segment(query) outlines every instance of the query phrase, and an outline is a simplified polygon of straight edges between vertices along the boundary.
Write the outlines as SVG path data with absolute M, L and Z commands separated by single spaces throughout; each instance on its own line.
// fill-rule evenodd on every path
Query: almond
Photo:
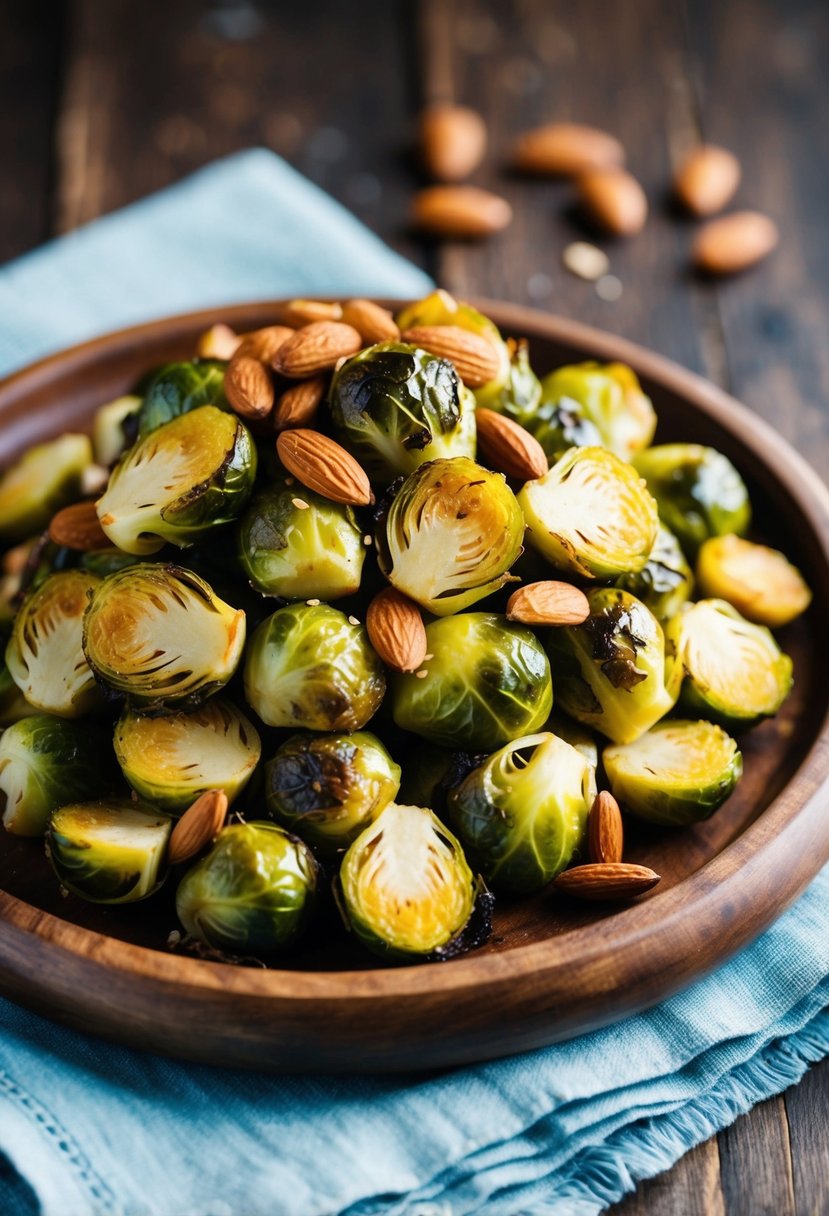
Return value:
M 111 543 L 101 527 L 94 502 L 84 501 L 63 508 L 54 515 L 48 528 L 49 538 L 56 544 L 73 550 L 87 552 L 102 548 L 108 547 Z
M 278 431 L 292 428 L 309 426 L 315 418 L 318 408 L 326 393 L 328 381 L 323 375 L 306 380 L 301 381 L 287 389 L 278 399 L 272 415 L 273 428 Z
M 227 361 L 231 359 L 242 339 L 226 324 L 220 323 L 215 325 L 200 335 L 196 348 L 197 357 L 205 359 L 211 359 Z
M 169 840 L 167 857 L 169 864 L 174 865 L 190 860 L 216 839 L 224 825 L 228 807 L 228 800 L 224 791 L 220 789 L 208 791 L 199 796 L 175 824 Z
M 507 603 L 506 614 L 508 619 L 528 625 L 541 626 L 567 626 L 580 624 L 589 617 L 590 609 L 587 597 L 580 589 L 568 583 L 550 580 L 526 584 L 513 592 Z
M 481 115 L 469 108 L 445 103 L 430 105 L 420 115 L 419 134 L 422 159 L 427 173 L 438 180 L 446 182 L 458 182 L 469 176 L 483 160 L 487 143 L 487 130 Z
M 620 168 L 594 169 L 578 177 L 577 187 L 581 204 L 593 221 L 610 233 L 617 236 L 630 236 L 639 233 L 646 222 L 648 211 L 647 199 L 641 186 L 631 174 Z
M 366 626 L 371 644 L 383 662 L 395 670 L 403 672 L 412 672 L 421 666 L 427 654 L 427 638 L 424 624 L 418 607 L 409 599 L 393 587 L 387 587 L 375 596 L 367 609 Z
M 415 195 L 412 206 L 412 221 L 417 228 L 440 236 L 467 239 L 482 238 L 498 232 L 510 225 L 513 214 L 511 205 L 503 198 L 491 192 L 473 186 L 445 185 L 425 188 Z
M 457 326 L 416 326 L 404 331 L 401 335 L 402 340 L 452 362 L 464 384 L 471 388 L 479 387 L 491 380 L 497 375 L 501 367 L 501 354 L 489 339 Z
M 554 122 L 522 134 L 516 143 L 514 161 L 519 170 L 543 175 L 575 176 L 590 170 L 624 165 L 625 158 L 624 148 L 618 140 L 602 130 L 588 125 L 566 122 Z
M 374 302 L 366 299 L 353 299 L 344 303 L 342 311 L 342 321 L 357 330 L 366 346 L 382 342 L 399 340 L 400 331 L 390 312 Z
M 517 422 L 492 410 L 480 408 L 476 411 L 477 439 L 479 448 L 490 467 L 516 480 L 524 482 L 541 477 L 548 471 L 548 460 L 538 440 Z
M 278 372 L 290 378 L 303 379 L 333 369 L 340 358 L 349 356 L 360 350 L 363 344 L 359 331 L 349 325 L 332 321 L 318 321 L 311 323 L 296 331 L 277 352 L 273 365 Z
M 243 334 L 237 353 L 241 355 L 248 355 L 258 359 L 269 365 L 281 347 L 296 331 L 288 326 L 279 325 L 274 325 Z
M 226 371 L 224 381 L 225 394 L 232 408 L 241 418 L 249 420 L 259 420 L 268 416 L 273 409 L 275 393 L 272 374 L 262 361 L 250 355 L 237 353 L 230 362 Z
M 594 802 L 588 820 L 588 850 L 592 863 L 621 863 L 623 855 L 623 827 L 621 813 L 615 797 L 607 791 L 600 791 Z
M 752 266 L 768 255 L 778 243 L 779 233 L 775 222 L 761 213 L 753 211 L 741 211 L 710 221 L 699 231 L 693 247 L 692 258 L 697 268 L 711 274 L 727 274 L 739 272 Z
M 285 468 L 304 485 L 333 501 L 354 505 L 369 505 L 374 500 L 367 475 L 354 458 L 339 444 L 321 433 L 306 429 L 284 430 L 277 438 L 277 453 Z
M 703 144 L 693 150 L 678 167 L 674 176 L 673 186 L 675 196 L 689 211 L 698 216 L 709 216 L 719 211 L 728 204 L 738 188 L 741 176 L 741 168 L 736 156 L 724 149 L 713 145 Z
M 285 304 L 279 309 L 280 319 L 287 325 L 299 328 L 314 322 L 325 321 L 339 321 L 342 315 L 341 305 L 337 302 L 295 299 Z
M 578 866 L 564 871 L 554 880 L 554 886 L 567 895 L 581 899 L 598 902 L 619 902 L 631 899 L 649 890 L 661 881 L 661 877 L 648 867 L 627 863 L 595 863 Z

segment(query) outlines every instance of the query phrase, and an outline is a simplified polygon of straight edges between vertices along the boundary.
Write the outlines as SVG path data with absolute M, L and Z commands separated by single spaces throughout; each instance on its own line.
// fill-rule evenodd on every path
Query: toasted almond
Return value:
M 624 148 L 618 140 L 604 131 L 588 125 L 566 122 L 553 122 L 520 135 L 515 147 L 514 162 L 520 170 L 544 175 L 563 176 L 575 176 L 590 170 L 624 165 L 625 158 Z
M 412 205 L 412 220 L 415 226 L 424 231 L 451 238 L 467 239 L 482 238 L 498 232 L 510 225 L 513 215 L 511 205 L 502 197 L 477 187 L 458 185 L 432 186 L 421 190 L 415 195 Z
M 216 839 L 223 828 L 228 808 L 228 800 L 224 791 L 219 789 L 208 791 L 200 795 L 176 823 L 169 839 L 167 856 L 169 864 L 174 865 L 190 860 Z
M 501 354 L 488 338 L 456 326 L 415 326 L 400 334 L 403 341 L 419 347 L 432 354 L 452 362 L 464 384 L 471 388 L 479 387 L 491 380 L 498 374 L 501 366 Z
M 199 358 L 229 361 L 240 345 L 242 339 L 234 330 L 225 324 L 219 322 L 200 335 L 196 348 L 196 353 Z
M 237 353 L 230 362 L 225 373 L 224 386 L 227 399 L 234 411 L 241 417 L 248 420 L 260 420 L 267 417 L 273 409 L 275 393 L 272 374 L 262 361 L 250 355 Z
M 366 346 L 382 342 L 399 340 L 400 331 L 390 312 L 374 302 L 366 299 L 353 299 L 344 303 L 342 311 L 342 321 L 357 330 Z
M 350 325 L 332 321 L 317 321 L 298 329 L 279 350 L 273 362 L 274 368 L 281 374 L 291 378 L 304 379 L 333 369 L 340 358 L 350 356 L 361 349 L 363 341 L 358 331 Z
M 689 211 L 698 216 L 707 216 L 715 214 L 728 204 L 738 188 L 741 176 L 740 163 L 732 153 L 715 145 L 703 144 L 693 150 L 679 166 L 674 176 L 674 192 L 677 198 Z
M 421 666 L 427 654 L 427 637 L 420 611 L 412 601 L 393 587 L 387 587 L 376 595 L 368 607 L 366 618 L 366 626 L 371 644 L 384 663 L 397 671 L 412 672 Z
M 477 438 L 479 450 L 490 467 L 516 480 L 524 482 L 544 476 L 548 469 L 548 459 L 539 441 L 523 427 L 512 419 L 486 408 L 479 408 L 476 412 Z
M 96 510 L 95 503 L 91 501 L 82 501 L 63 508 L 54 515 L 48 529 L 49 537 L 55 544 L 78 551 L 86 552 L 106 547 L 111 543 L 102 529 Z
M 486 152 L 487 138 L 486 126 L 480 114 L 470 108 L 446 103 L 438 103 L 428 107 L 421 113 L 419 125 L 419 140 L 424 167 L 429 175 L 443 182 L 458 182 L 469 176 L 480 164 Z
M 317 376 L 290 386 L 277 400 L 272 417 L 273 428 L 277 431 L 299 427 L 308 427 L 313 422 L 320 404 L 326 393 L 328 382 L 326 376 Z
M 374 500 L 367 475 L 355 459 L 339 444 L 321 433 L 306 429 L 284 430 L 277 438 L 277 453 L 285 468 L 304 485 L 333 501 L 354 505 L 369 505 Z
M 611 234 L 618 236 L 629 236 L 637 234 L 644 227 L 648 212 L 647 199 L 641 186 L 631 174 L 620 168 L 594 169 L 578 177 L 577 187 L 581 204 L 595 222 Z
M 618 862 L 614 863 L 593 863 L 571 868 L 560 873 L 554 881 L 554 887 L 566 894 L 583 900 L 599 902 L 619 902 L 631 899 L 649 890 L 661 881 L 661 877 L 647 866 Z
M 527 625 L 548 626 L 567 626 L 581 624 L 589 615 L 590 611 L 588 599 L 579 588 L 565 582 L 547 580 L 523 585 L 513 592 L 508 601 L 506 611 L 507 618 Z
M 280 348 L 296 332 L 293 328 L 283 325 L 273 325 L 241 335 L 241 342 L 236 353 L 253 357 L 265 363 L 270 364 Z
M 761 213 L 753 211 L 740 211 L 707 222 L 699 232 L 693 247 L 692 258 L 696 267 L 710 274 L 727 274 L 739 272 L 752 266 L 768 255 L 778 243 L 779 232 L 773 220 Z
M 600 791 L 594 802 L 588 820 L 588 852 L 592 862 L 608 864 L 621 863 L 623 855 L 623 829 L 622 818 L 618 804 L 614 796 L 608 791 Z
M 304 299 L 293 299 L 279 309 L 280 318 L 285 324 L 299 328 L 314 322 L 325 321 L 340 321 L 342 314 L 342 306 L 337 302 L 308 300 Z

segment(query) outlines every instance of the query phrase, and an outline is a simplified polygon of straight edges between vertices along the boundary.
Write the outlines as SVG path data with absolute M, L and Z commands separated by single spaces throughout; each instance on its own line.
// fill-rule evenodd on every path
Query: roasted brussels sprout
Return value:
M 611 579 L 640 570 L 646 565 L 657 536 L 658 517 L 656 504 L 633 468 L 603 447 L 571 448 L 542 478 L 526 483 L 518 497 L 528 528 L 527 541 L 548 560 L 561 569 L 584 578 Z
M 429 809 L 390 803 L 356 839 L 345 854 L 340 871 L 341 904 L 348 925 L 368 948 L 390 959 L 435 958 L 453 954 L 475 908 L 478 886 L 466 861 L 460 844 Z
M 362 532 L 352 508 L 331 501 L 305 488 L 289 487 L 282 482 L 259 492 L 245 512 L 239 527 L 239 555 L 241 564 L 253 587 L 264 594 L 292 599 L 318 598 L 332 600 L 358 591 L 366 551 Z
M 23 694 L 15 682 L 8 669 L 5 658 L 5 652 L 8 642 L 8 634 L 4 622 L 0 639 L 0 729 L 8 727 L 28 716 L 36 714 L 37 710 L 27 702 Z
M 706 721 L 671 720 L 658 724 L 633 743 L 605 748 L 603 762 L 614 796 L 630 812 L 643 819 L 670 826 L 685 826 L 706 819 L 730 796 L 742 773 L 742 758 L 735 742 L 720 726 Z
M 538 440 L 551 463 L 555 463 L 565 452 L 574 447 L 602 447 L 602 436 L 594 423 L 584 416 L 578 403 L 568 398 L 563 398 L 556 402 L 542 401 L 532 417 L 525 424 L 530 433 Z
M 530 428 L 535 418 L 541 395 L 541 384 L 530 365 L 527 340 L 516 342 L 511 340 L 506 343 L 509 354 L 509 365 L 505 378 L 491 382 L 475 392 L 477 406 L 491 409 L 507 415 L 526 428 Z
M 751 508 L 747 489 L 738 472 L 726 457 L 712 448 L 700 445 L 676 443 L 657 446 L 639 454 L 634 462 L 657 502 L 661 519 L 677 537 L 689 559 L 694 560 L 701 544 L 710 537 L 733 533 L 743 536 L 750 524 Z
M 430 623 L 426 628 L 429 658 L 422 679 L 416 673 L 393 676 L 393 715 L 397 725 L 443 747 L 490 753 L 515 738 L 539 729 L 546 721 L 552 705 L 552 686 L 549 664 L 539 641 L 529 629 L 509 622 L 502 616 L 489 613 L 467 613 Z
M 475 769 L 448 795 L 448 816 L 471 860 L 494 890 L 526 895 L 542 888 L 569 863 L 580 844 L 596 791 L 595 768 L 578 750 L 552 733 L 540 733 L 513 740 Z
M 159 427 L 186 413 L 205 406 L 214 406 L 223 410 L 229 409 L 224 390 L 224 376 L 227 363 L 211 360 L 196 360 L 168 364 L 160 368 L 147 384 L 138 414 L 138 437 L 143 438 Z
M 415 347 L 393 341 L 371 347 L 347 360 L 334 377 L 328 399 L 336 436 L 359 460 L 374 482 L 385 484 L 437 457 L 475 456 L 475 401 L 470 391 L 463 386 L 452 364 Z
M 157 717 L 142 716 L 128 709 L 116 725 L 114 737 L 115 755 L 126 779 L 139 795 L 169 814 L 182 814 L 203 791 L 222 788 L 231 804 L 238 797 L 251 777 L 261 754 L 260 738 L 252 723 L 231 703 L 216 696 L 191 713 L 178 713 Z
M 659 620 L 663 622 L 673 616 L 689 598 L 694 588 L 693 575 L 677 539 L 664 524 L 660 523 L 655 544 L 644 567 L 638 573 L 623 575 L 617 580 L 616 585 L 634 595 L 649 608 Z
M 744 729 L 777 712 L 792 688 L 792 661 L 779 647 L 767 628 L 746 621 L 735 608 L 723 600 L 707 599 L 687 606 L 666 625 L 667 650 L 677 683 L 681 682 L 681 704 L 692 714 L 717 722 L 728 730 Z
M 0 790 L 5 796 L 4 827 L 14 834 L 28 836 L 43 835 L 51 813 L 68 800 L 80 800 L 102 796 L 112 789 L 117 771 L 111 757 L 105 730 L 47 715 L 33 715 L 19 721 L 4 731 L 0 740 Z
M 270 816 L 324 854 L 333 854 L 349 845 L 396 795 L 400 784 L 401 771 L 378 738 L 367 732 L 356 732 L 350 735 L 295 735 L 282 744 L 265 768 L 265 801 Z
M 46 527 L 56 510 L 79 497 L 82 471 L 92 462 L 92 449 L 89 439 L 84 435 L 67 433 L 54 440 L 28 449 L 0 478 L 0 537 L 7 541 L 22 540 Z
M 491 472 L 467 458 L 459 457 L 424 464 L 403 481 L 380 520 L 377 532 L 379 567 L 392 584 L 434 615 L 446 616 L 459 611 L 494 592 L 509 580 L 509 569 L 521 553 L 524 521 L 518 502 L 501 474 Z
M 464 751 L 452 751 L 421 741 L 414 752 L 413 741 L 408 741 L 409 755 L 416 756 L 416 762 L 407 764 L 403 770 L 398 800 L 407 804 L 430 807 L 439 817 L 444 814 L 448 792 L 463 780 L 468 773 L 486 759 L 486 752 L 476 753 Z
M 137 427 L 137 414 L 142 402 L 142 397 L 132 394 L 119 397 L 98 408 L 94 416 L 92 437 L 95 461 L 100 465 L 108 468 L 115 463 L 129 445 L 129 440 L 125 426 L 130 420 L 134 420 Z
M 37 589 L 28 595 L 19 609 L 6 650 L 6 663 L 10 674 L 30 704 L 40 711 L 68 718 L 77 717 L 101 704 L 102 696 L 84 654 L 82 645 L 83 621 L 91 593 L 100 586 L 101 580 L 89 573 L 79 570 L 68 570 L 50 575 Z
M 257 821 L 225 827 L 209 853 L 186 872 L 179 885 L 176 896 L 177 915 L 188 934 L 214 948 L 232 953 L 267 957 L 283 951 L 299 937 L 313 913 L 319 882 L 319 868 L 308 846 L 273 823 Z
M 114 690 L 126 694 L 131 703 L 149 709 L 194 707 L 228 682 L 240 661 L 245 641 L 245 614 L 222 601 L 206 582 L 188 570 L 171 565 L 140 563 L 116 572 L 97 584 L 83 622 L 83 650 L 96 676 Z
M 97 507 L 100 524 L 112 543 L 129 554 L 148 555 L 158 551 L 166 541 L 184 547 L 208 529 L 235 519 L 244 507 L 252 489 L 256 470 L 256 448 L 248 431 L 239 419 L 212 406 L 203 406 L 160 427 L 134 445 L 117 464 Z
M 590 615 L 582 624 L 550 631 L 547 645 L 556 682 L 558 705 L 579 721 L 598 730 L 616 743 L 633 742 L 673 707 L 679 689 L 674 683 L 666 687 L 665 641 L 661 626 L 649 609 L 628 592 L 613 588 L 597 588 L 589 591 Z
M 811 601 L 811 593 L 801 574 L 781 552 L 743 539 L 733 534 L 707 539 L 700 548 L 697 560 L 697 577 L 701 593 L 706 597 L 726 599 L 745 617 L 753 622 L 775 628 L 785 626 L 805 611 Z
M 254 631 L 248 649 L 244 677 L 247 701 L 266 725 L 343 732 L 361 729 L 378 709 L 386 690 L 383 664 L 370 646 L 364 625 L 353 623 L 344 613 L 327 605 L 293 604 L 277 610 Z
M 90 902 L 112 904 L 136 902 L 151 895 L 158 889 L 166 874 L 165 854 L 172 825 L 170 817 L 130 799 L 110 799 L 64 805 L 53 812 L 46 833 L 47 855 L 60 882 L 67 890 Z
M 588 362 L 559 368 L 542 380 L 541 409 L 576 402 L 583 416 L 599 430 L 602 444 L 626 461 L 652 441 L 656 425 L 656 416 L 650 399 L 642 390 L 637 377 L 630 367 L 619 363 Z
M 579 723 L 556 710 L 550 717 L 545 725 L 545 732 L 551 732 L 569 744 L 582 754 L 591 766 L 596 770 L 599 760 L 598 747 L 595 736 L 592 732 Z

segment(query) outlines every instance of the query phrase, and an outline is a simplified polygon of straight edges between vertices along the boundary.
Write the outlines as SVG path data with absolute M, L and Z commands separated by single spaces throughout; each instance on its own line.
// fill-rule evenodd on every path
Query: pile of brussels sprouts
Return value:
M 792 685 L 792 664 L 771 633 L 808 607 L 809 589 L 782 554 L 746 539 L 752 519 L 748 491 L 732 462 L 713 449 L 689 443 L 651 446 L 656 424 L 653 407 L 629 367 L 593 362 L 559 368 L 539 381 L 524 343 L 504 341 L 492 321 L 439 291 L 405 309 L 398 327 L 452 325 L 485 337 L 498 352 L 499 374 L 472 392 L 450 361 L 396 340 L 372 345 L 334 366 L 315 426 L 357 458 L 371 479 L 377 506 L 354 509 L 306 488 L 278 462 L 273 427 L 237 417 L 224 394 L 225 360 L 200 357 L 154 369 L 129 394 L 98 409 L 91 439 L 72 433 L 30 449 L 0 480 L 0 535 L 6 543 L 0 599 L 6 658 L 0 673 L 0 783 L 7 831 L 42 839 L 59 884 L 76 897 L 107 904 L 132 904 L 175 882 L 177 913 L 188 938 L 228 954 L 272 960 L 319 920 L 319 904 L 334 895 L 347 930 L 387 959 L 447 958 L 486 939 L 493 896 L 522 897 L 538 891 L 585 854 L 585 826 L 600 784 L 610 789 L 628 814 L 675 828 L 705 819 L 729 796 L 742 772 L 736 735 L 778 711 Z M 425 622 L 427 657 L 415 671 L 391 671 L 373 649 L 364 623 L 369 602 L 389 583 L 417 606 Z M 476 459 L 476 409 L 504 413 L 538 440 L 550 463 L 546 474 L 521 486 Z M 506 599 L 521 584 L 553 579 L 572 582 L 585 590 L 590 612 L 580 624 L 532 626 L 507 618 Z M 169 866 L 168 845 L 176 819 L 209 789 L 225 791 L 230 819 L 206 851 L 183 866 Z M 56 510 L 92 497 L 106 542 L 89 550 L 54 543 L 47 530 Z

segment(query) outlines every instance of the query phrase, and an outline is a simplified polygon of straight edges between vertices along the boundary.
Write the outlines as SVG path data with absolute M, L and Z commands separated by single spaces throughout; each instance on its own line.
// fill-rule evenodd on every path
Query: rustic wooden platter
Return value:
M 533 366 L 542 373 L 566 361 L 591 358 L 625 360 L 637 370 L 660 415 L 658 438 L 710 442 L 732 458 L 751 487 L 759 536 L 782 545 L 806 574 L 815 594 L 812 611 L 780 635 L 795 663 L 796 689 L 778 718 L 742 738 L 746 776 L 730 801 L 708 822 L 679 832 L 630 826 L 626 858 L 653 866 L 664 876 L 659 888 L 622 911 L 579 905 L 550 893 L 497 909 L 493 939 L 485 948 L 450 963 L 394 968 L 375 966 L 332 921 L 279 971 L 237 967 L 170 954 L 166 938 L 175 925 L 172 885 L 150 903 L 121 908 L 99 908 L 60 894 L 37 841 L 0 837 L 0 992 L 57 1021 L 131 1045 L 192 1060 L 264 1070 L 383 1071 L 436 1068 L 520 1052 L 600 1026 L 655 1003 L 720 964 L 770 924 L 829 859 L 829 634 L 821 622 L 829 594 L 829 492 L 802 459 L 775 432 L 719 389 L 651 352 L 577 323 L 509 305 L 481 302 L 506 333 L 530 338 Z M 96 406 L 125 391 L 148 366 L 192 353 L 195 337 L 217 319 L 246 330 L 272 321 L 277 304 L 239 305 L 163 320 L 107 336 L 41 361 L 0 384 L 0 463 L 4 464 L 28 445 L 65 429 L 86 427 Z

